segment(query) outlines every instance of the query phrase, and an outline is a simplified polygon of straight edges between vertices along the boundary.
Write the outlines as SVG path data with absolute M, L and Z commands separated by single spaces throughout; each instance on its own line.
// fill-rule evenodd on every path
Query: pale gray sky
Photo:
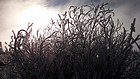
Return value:
M 128 30 L 130 27 L 130 25 L 134 17 L 135 19 L 136 17 L 136 31 L 135 35 L 140 34 L 140 4 L 140 0 L 0 0 L 0 41 L 4 42 L 8 42 L 9 44 L 10 39 L 11 34 L 12 36 L 12 30 L 18 31 L 16 30 L 20 29 L 20 25 L 19 27 L 17 23 L 18 21 L 18 17 L 25 8 L 31 5 L 38 4 L 36 5 L 40 5 L 44 7 L 48 10 L 54 10 L 59 12 L 59 13 L 63 12 L 62 13 L 66 10 L 68 10 L 68 7 L 71 5 L 75 5 L 92 4 L 90 3 L 96 4 L 109 3 L 109 7 L 113 9 L 114 9 L 115 13 L 115 18 L 121 19 L 120 20 L 122 23 L 123 21 L 124 27 L 126 27 Z

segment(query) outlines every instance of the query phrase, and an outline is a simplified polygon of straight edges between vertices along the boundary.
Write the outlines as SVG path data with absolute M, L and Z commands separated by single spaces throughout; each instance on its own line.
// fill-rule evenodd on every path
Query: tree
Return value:
M 139 79 L 140 63 L 139 58 L 140 54 L 137 52 L 132 50 L 135 43 L 139 46 L 137 42 L 140 38 L 139 39 L 139 35 L 134 39 L 132 35 L 134 31 L 135 19 L 131 26 L 130 33 L 125 30 L 124 26 L 122 30 L 122 24 L 118 19 L 115 26 L 113 19 L 114 14 L 113 10 L 105 7 L 109 4 L 105 3 L 101 5 L 83 5 L 79 7 L 77 6 L 70 6 L 68 11 L 66 11 L 63 15 L 58 14 L 59 18 L 55 23 L 53 19 L 51 24 L 43 30 L 43 36 L 38 30 L 36 35 L 32 35 L 31 32 L 32 31 L 31 26 L 34 24 L 29 24 L 27 30 L 22 30 L 24 29 L 19 30 L 17 34 L 13 33 L 12 40 L 9 45 L 10 48 L 9 53 L 10 60 L 11 62 L 9 66 L 7 66 L 7 73 L 14 74 L 17 78 L 24 79 L 81 79 L 131 79 L 131 78 L 135 79 Z

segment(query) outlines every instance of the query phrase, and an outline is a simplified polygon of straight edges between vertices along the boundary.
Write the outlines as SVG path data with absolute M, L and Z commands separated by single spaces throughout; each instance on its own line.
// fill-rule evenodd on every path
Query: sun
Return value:
M 39 29 L 44 27 L 48 25 L 49 22 L 51 22 L 51 17 L 52 19 L 56 19 L 59 17 L 57 16 L 58 14 L 59 13 L 53 10 L 48 8 L 47 10 L 47 8 L 40 5 L 33 5 L 28 7 L 27 7 L 20 13 L 19 20 L 18 24 L 19 28 L 23 29 L 27 28 L 28 23 L 33 23 L 33 27 L 31 28 L 33 28 L 33 32 L 35 32 Z

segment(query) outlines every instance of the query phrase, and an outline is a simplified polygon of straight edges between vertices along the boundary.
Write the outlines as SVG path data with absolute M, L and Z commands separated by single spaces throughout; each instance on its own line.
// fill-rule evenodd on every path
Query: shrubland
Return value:
M 140 79 L 140 54 L 139 50 L 133 51 L 134 43 L 140 50 L 140 48 L 137 42 L 140 38 L 139 34 L 134 39 L 133 34 L 135 31 L 135 17 L 132 23 L 130 23 L 131 27 L 128 32 L 119 20 L 114 21 L 115 14 L 112 9 L 107 8 L 108 4 L 104 3 L 101 5 L 94 5 L 70 6 L 68 10 L 62 14 L 58 14 L 59 18 L 57 21 L 52 20 L 50 24 L 40 32 L 40 30 L 36 31 L 36 35 L 32 35 L 32 31 L 33 23 L 29 23 L 27 29 L 21 29 L 16 34 L 13 30 L 13 36 L 11 36 L 11 42 L 8 44 L 9 48 L 5 52 L 4 59 L 5 66 L 2 72 L 3 76 L 3 79 Z

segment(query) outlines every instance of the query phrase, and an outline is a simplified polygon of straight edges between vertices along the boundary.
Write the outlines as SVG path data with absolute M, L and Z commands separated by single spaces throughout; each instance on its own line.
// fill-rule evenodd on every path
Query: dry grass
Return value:
M 9 54 L 5 57 L 8 63 L 4 71 L 6 79 L 132 79 L 136 79 L 140 78 L 139 74 L 140 66 L 139 56 L 140 56 L 139 52 L 135 51 L 132 51 L 134 44 L 140 39 L 139 35 L 135 38 L 132 37 L 133 32 L 132 28 L 130 34 L 122 27 L 122 23 L 118 20 L 116 26 L 113 20 L 114 12 L 106 7 L 109 4 L 104 4 L 100 5 L 84 5 L 79 7 L 77 6 L 70 6 L 69 10 L 63 14 L 59 15 L 59 20 L 55 22 L 52 20 L 52 24 L 45 28 L 42 35 L 38 30 L 36 35 L 31 35 L 32 27 L 31 23 L 26 30 L 19 30 L 17 34 L 13 32 L 13 36 L 9 45 L 10 49 L 5 53 Z M 131 27 L 134 27 L 135 22 L 131 23 Z

